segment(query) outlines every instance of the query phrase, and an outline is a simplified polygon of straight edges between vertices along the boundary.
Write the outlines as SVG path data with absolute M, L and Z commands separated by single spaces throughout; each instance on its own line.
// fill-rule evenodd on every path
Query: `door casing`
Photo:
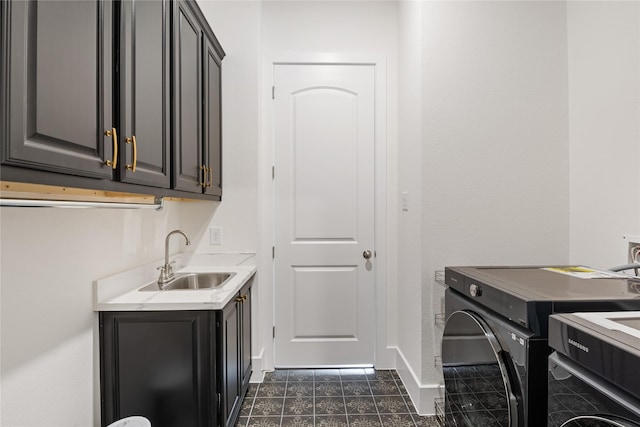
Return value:
M 395 368 L 396 352 L 389 342 L 387 319 L 387 296 L 388 250 L 387 227 L 388 221 L 387 118 L 386 59 L 384 55 L 316 53 L 266 53 L 263 58 L 261 89 L 261 143 L 259 147 L 259 177 L 258 208 L 260 235 L 258 265 L 260 285 L 255 289 L 258 302 L 254 318 L 259 319 L 253 347 L 258 352 L 253 357 L 254 373 L 274 369 L 274 350 L 273 331 L 275 315 L 274 310 L 274 273 L 272 251 L 274 240 L 274 201 L 272 173 L 274 162 L 273 122 L 274 118 L 272 100 L 275 64 L 326 64 L 371 65 L 375 67 L 375 223 L 374 239 L 376 243 L 375 298 L 375 333 L 374 366 L 379 369 Z
M 276 255 L 274 259 L 275 309 L 275 367 L 345 367 L 372 366 L 374 359 L 374 286 L 376 259 L 365 260 L 362 254 L 375 251 L 374 228 L 375 68 L 371 65 L 348 65 L 306 64 L 302 65 L 275 65 L 275 83 L 277 90 L 274 98 L 275 164 L 277 174 L 274 180 L 275 200 L 275 237 Z

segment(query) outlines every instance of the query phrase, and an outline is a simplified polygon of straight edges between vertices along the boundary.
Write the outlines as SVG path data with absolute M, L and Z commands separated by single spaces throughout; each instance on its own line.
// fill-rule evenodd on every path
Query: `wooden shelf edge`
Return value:
M 104 202 L 121 203 L 146 203 L 153 204 L 156 196 L 139 194 L 108 191 L 84 189 L 76 188 L 17 182 L 0 181 L 0 198 L 11 199 L 24 199 L 45 200 L 68 201 Z

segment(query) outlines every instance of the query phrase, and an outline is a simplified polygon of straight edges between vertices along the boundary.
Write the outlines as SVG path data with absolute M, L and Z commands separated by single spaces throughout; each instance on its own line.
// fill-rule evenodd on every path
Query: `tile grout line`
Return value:
M 313 414 L 312 418 L 314 427 L 315 427 L 316 421 L 316 408 L 315 401 L 316 397 L 315 393 L 316 383 L 316 373 L 315 368 L 313 372 L 312 393 L 312 402 Z
M 251 413 L 253 409 L 253 405 L 255 402 L 255 395 L 253 401 L 251 401 L 251 404 L 249 408 L 249 412 L 247 416 L 247 426 L 244 427 L 248 427 L 249 421 L 250 423 Z M 242 402 L 241 405 L 241 411 L 242 409 L 242 405 L 244 405 L 244 402 Z M 256 392 L 257 394 L 257 390 L 256 388 Z M 245 398 L 246 400 L 246 395 Z M 251 385 L 250 386 L 251 388 Z
M 399 383 L 399 379 L 394 377 L 392 374 L 392 378 L 400 396 L 401 397 L 403 402 L 412 421 L 413 425 L 417 427 L 417 424 L 414 416 L 410 409 L 406 399 L 402 392 L 400 385 L 404 387 L 400 379 L 400 384 Z
M 286 402 L 287 392 L 289 384 L 289 376 L 290 372 L 287 372 L 287 379 L 286 379 L 284 391 L 282 399 L 282 408 L 280 416 L 280 427 L 282 427 L 282 424 L 284 420 L 284 413 Z
M 346 400 L 342 378 L 342 374 L 339 370 L 340 386 L 340 388 L 342 396 L 344 408 L 346 424 L 347 426 L 348 427 L 350 426 L 350 424 Z
M 376 410 L 376 414 L 378 415 L 378 419 L 380 423 L 380 426 L 383 426 L 382 418 L 381 417 L 376 400 L 376 396 L 373 392 L 373 390 L 371 386 L 369 378 L 365 375 L 366 380 L 372 395 L 373 403 L 374 401 L 374 406 Z M 375 371 L 374 369 L 374 373 L 375 375 Z

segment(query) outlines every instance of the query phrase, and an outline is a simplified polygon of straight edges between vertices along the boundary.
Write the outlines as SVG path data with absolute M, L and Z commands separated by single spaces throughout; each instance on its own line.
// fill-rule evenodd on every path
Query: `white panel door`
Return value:
M 274 70 L 275 90 L 274 108 L 275 186 L 275 364 L 279 367 L 307 367 L 373 365 L 375 328 L 374 315 L 374 257 L 365 260 L 365 250 L 374 253 L 374 67 L 367 65 L 296 64 L 292 65 L 276 65 Z

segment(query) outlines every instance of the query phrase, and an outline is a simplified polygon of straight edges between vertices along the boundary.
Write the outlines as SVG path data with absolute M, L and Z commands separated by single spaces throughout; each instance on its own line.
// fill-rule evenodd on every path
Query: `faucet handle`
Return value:
M 173 274 L 173 267 L 175 263 L 175 260 L 173 260 L 168 263 L 166 267 L 167 269 L 168 276 L 172 276 Z
M 157 281 L 159 287 L 162 291 L 162 286 L 167 280 L 167 272 L 166 267 L 167 266 L 164 265 L 160 266 L 157 267 L 157 270 L 161 271 Z

